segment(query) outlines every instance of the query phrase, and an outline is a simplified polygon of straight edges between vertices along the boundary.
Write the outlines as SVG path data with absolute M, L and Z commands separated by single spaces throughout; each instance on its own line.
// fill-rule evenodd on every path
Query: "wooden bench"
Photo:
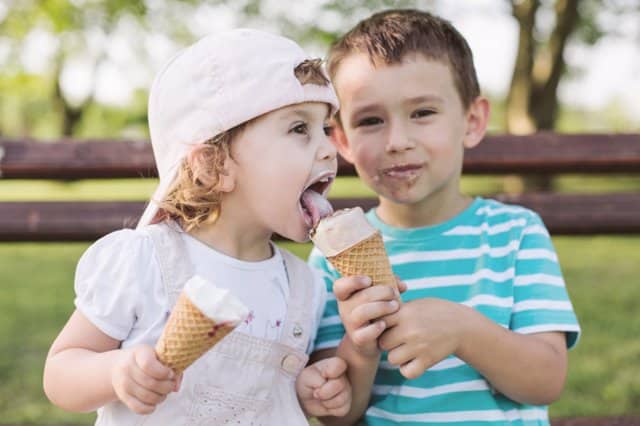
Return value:
M 550 175 L 580 173 L 589 174 L 634 174 L 640 176 L 640 134 L 595 135 L 540 133 L 529 136 L 493 135 L 465 154 L 464 171 L 465 175 Z M 63 141 L 48 143 L 0 139 L 0 175 L 2 179 L 42 179 L 65 180 L 112 178 L 155 177 L 156 172 L 150 144 L 145 141 Z M 128 202 L 35 201 L 31 202 L 0 202 L 0 241 L 75 241 L 94 240 L 107 233 L 123 227 L 134 227 L 146 202 Z M 620 193 L 526 193 L 514 195 L 497 194 L 493 197 L 502 201 L 524 205 L 540 213 L 552 234 L 609 234 L 640 233 L 640 192 L 624 192 Z M 365 209 L 376 204 L 375 199 L 331 199 L 335 209 L 361 204 Z M 354 168 L 345 162 L 339 161 L 339 176 L 355 176 Z

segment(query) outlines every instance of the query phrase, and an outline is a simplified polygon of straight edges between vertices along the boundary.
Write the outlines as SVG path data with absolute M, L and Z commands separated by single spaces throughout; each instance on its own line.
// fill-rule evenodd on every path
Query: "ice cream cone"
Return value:
M 373 285 L 389 285 L 397 288 L 396 280 L 386 252 L 381 234 L 370 225 L 360 208 L 340 210 L 330 216 L 322 219 L 312 235 L 312 239 L 316 245 L 325 255 L 329 261 L 340 274 L 344 276 L 363 275 L 371 277 Z
M 156 354 L 159 360 L 179 374 L 220 341 L 234 329 L 246 316 L 246 308 L 225 291 L 220 292 L 218 288 L 213 292 L 209 291 L 205 292 L 210 300 L 213 296 L 223 294 L 218 300 L 222 306 L 216 306 L 210 303 L 208 307 L 212 307 L 220 311 L 220 315 L 206 315 L 191 299 L 196 299 L 187 290 L 181 293 L 169 317 L 155 348 Z M 196 283 L 204 287 L 209 284 L 198 277 L 194 277 L 200 280 Z M 218 322 L 211 318 L 219 318 Z M 205 313 L 209 309 L 204 309 Z

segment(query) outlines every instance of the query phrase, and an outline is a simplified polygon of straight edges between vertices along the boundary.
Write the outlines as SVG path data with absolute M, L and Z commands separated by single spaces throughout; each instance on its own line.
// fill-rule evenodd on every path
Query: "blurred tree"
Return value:
M 617 31 L 615 18 L 624 14 L 640 11 L 640 5 L 637 1 L 618 0 L 509 0 L 512 13 L 518 24 L 519 32 L 517 53 L 511 82 L 506 102 L 506 121 L 507 129 L 510 133 L 521 134 L 531 133 L 540 130 L 554 129 L 558 113 L 558 87 L 561 79 L 568 69 L 564 55 L 567 48 L 571 43 L 593 45 L 606 34 L 612 34 Z M 614 18 L 606 20 L 607 15 Z
M 144 0 L 3 0 L 6 11 L 4 19 L 0 19 L 0 33 L 10 49 L 6 59 L 10 66 L 4 67 L 3 79 L 25 73 L 23 65 L 23 53 L 30 48 L 35 37 L 45 39 L 52 52 L 46 75 L 51 82 L 48 96 L 51 108 L 57 112 L 60 119 L 60 133 L 65 136 L 72 135 L 87 108 L 94 102 L 96 76 L 100 67 L 108 60 L 111 36 L 124 25 L 136 26 L 142 29 L 148 26 L 150 18 L 158 18 L 152 14 L 157 11 Z M 89 63 L 91 70 L 87 73 L 93 80 L 86 96 L 81 99 L 75 99 L 66 91 L 62 83 L 64 75 L 74 61 L 82 60 Z M 180 38 L 181 33 L 185 33 L 184 25 L 179 25 L 179 14 L 165 32 Z M 194 4 L 198 0 L 173 0 L 174 3 Z M 162 5 L 164 9 L 169 9 L 170 0 L 165 0 Z M 139 48 L 138 53 L 144 56 L 144 48 Z M 139 40 L 130 40 L 134 45 L 138 43 L 142 45 Z

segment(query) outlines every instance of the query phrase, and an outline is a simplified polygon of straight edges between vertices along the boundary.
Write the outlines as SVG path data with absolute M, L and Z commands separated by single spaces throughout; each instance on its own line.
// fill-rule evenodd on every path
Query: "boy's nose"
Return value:
M 408 132 L 405 126 L 401 123 L 397 123 L 390 126 L 387 139 L 386 148 L 385 146 L 387 152 L 396 152 L 403 151 L 416 147 Z

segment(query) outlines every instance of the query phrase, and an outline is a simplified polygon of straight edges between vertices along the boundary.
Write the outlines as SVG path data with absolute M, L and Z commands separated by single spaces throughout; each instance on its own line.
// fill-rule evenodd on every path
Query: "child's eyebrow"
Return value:
M 301 118 L 306 121 L 312 121 L 314 117 L 314 115 L 308 111 L 301 109 L 296 109 L 289 111 L 281 117 L 281 121 L 285 121 L 295 117 L 296 118 Z M 323 115 L 322 120 L 326 119 Z
M 405 101 L 408 104 L 412 104 L 427 103 L 425 102 L 432 103 L 444 103 L 444 99 L 439 96 L 435 95 L 420 95 L 422 96 L 418 96 L 410 98 Z

